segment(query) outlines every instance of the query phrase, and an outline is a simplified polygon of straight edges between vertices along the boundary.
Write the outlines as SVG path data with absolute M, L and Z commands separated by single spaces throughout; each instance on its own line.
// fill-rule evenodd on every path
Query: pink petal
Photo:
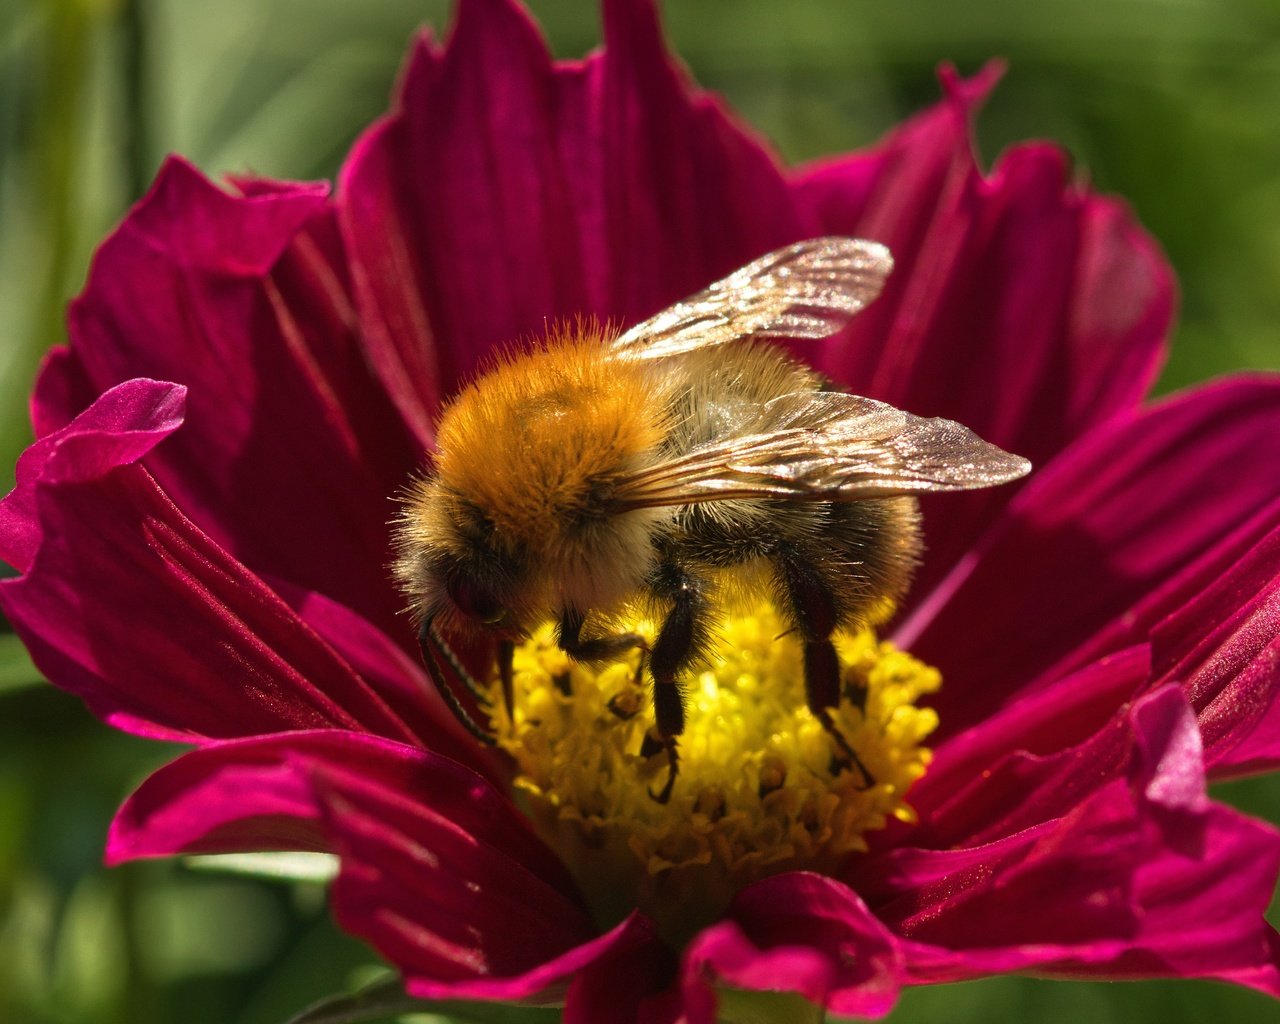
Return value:
M 1191 858 L 1151 852 L 1151 864 L 1134 870 L 1130 897 L 1141 910 L 1126 935 L 1072 938 L 1060 914 L 1046 913 L 1043 903 L 1026 899 L 1019 908 L 1010 902 L 993 905 L 977 900 L 966 913 L 1032 918 L 1043 914 L 1044 928 L 1011 943 L 1002 934 L 972 936 L 963 944 L 902 941 L 912 984 L 941 983 L 1012 972 L 1077 979 L 1211 978 L 1246 985 L 1280 998 L 1280 942 L 1261 916 L 1274 886 L 1277 863 L 1275 832 L 1263 824 L 1217 805 L 1204 818 L 1202 836 L 1204 857 Z M 1042 877 L 1039 886 L 1067 895 L 1057 870 Z M 1090 899 L 1111 899 L 1099 888 Z M 972 868 L 976 875 L 985 865 Z
M 81 409 L 84 399 L 131 377 L 153 376 L 189 386 L 187 427 L 148 462 L 161 485 L 210 536 L 254 569 L 342 599 L 383 627 L 407 630 L 396 615 L 398 600 L 386 581 L 392 496 L 422 458 L 366 368 L 345 277 L 344 260 L 322 185 L 260 184 L 250 196 L 235 196 L 218 188 L 176 157 L 165 164 L 151 190 L 99 250 L 86 289 L 70 308 L 71 353 L 48 361 L 33 406 L 40 429 L 60 426 Z
M 1122 205 L 1070 181 L 1064 154 L 1042 143 L 1013 147 L 984 178 L 972 157 L 968 122 L 999 74 L 994 65 L 967 84 L 944 71 L 948 100 L 895 130 L 884 142 L 867 151 L 820 164 L 796 176 L 797 197 L 819 216 L 824 231 L 876 238 L 890 247 L 897 266 L 881 298 L 857 319 L 839 343 L 817 355 L 820 367 L 853 391 L 891 402 L 920 415 L 941 415 L 964 423 L 978 434 L 1041 465 L 1087 428 L 1139 402 L 1161 364 L 1173 303 L 1173 277 L 1159 250 Z M 930 499 L 925 506 L 929 554 L 915 592 L 922 595 L 962 554 L 1018 488 L 1006 487 L 991 491 Z
M 689 1024 L 678 991 L 671 985 L 677 976 L 678 965 L 676 957 L 649 926 L 637 919 L 636 932 L 638 941 L 631 945 L 612 948 L 576 974 L 569 986 L 564 1006 L 564 1024 L 597 1024 L 602 1021 L 620 1024 Z M 643 932 L 647 927 L 650 931 L 646 939 Z
M 408 654 L 401 646 L 350 609 L 314 592 L 304 591 L 279 581 L 268 581 L 284 602 L 367 683 L 427 749 L 455 760 L 500 785 L 511 779 L 511 761 L 493 749 L 480 746 L 460 722 L 424 671 L 419 653 Z
M 252 852 L 275 850 L 330 852 L 333 845 L 321 826 L 318 807 L 311 785 L 290 755 L 320 751 L 330 757 L 344 756 L 353 761 L 368 759 L 375 764 L 395 756 L 399 746 L 359 733 L 331 730 L 259 736 L 211 743 L 187 753 L 153 773 L 119 808 L 111 825 L 106 848 L 106 863 L 113 865 L 135 859 L 186 854 Z
M 989 841 L 1061 815 L 1125 768 L 1130 732 L 1126 714 L 1116 712 L 1148 684 L 1151 657 L 1145 644 L 1091 665 L 1005 707 L 991 717 L 940 745 L 926 775 L 911 791 L 910 802 L 923 821 L 915 828 L 895 826 L 875 845 L 907 840 L 914 845 L 951 846 Z
M 901 626 L 896 637 L 918 656 L 939 666 L 946 682 L 937 702 L 945 732 L 950 736 L 987 717 L 1039 675 L 1042 685 L 1082 664 L 1146 639 L 1152 624 L 1186 602 L 1194 589 L 1221 572 L 1273 524 L 1280 507 L 1280 472 L 1260 457 L 1280 431 L 1280 378 L 1261 377 L 1229 379 L 1168 400 L 1135 417 L 1120 419 L 1090 434 L 1034 477 L 978 546 Z
M 409 740 L 413 734 L 330 647 L 323 643 L 270 589 L 183 516 L 139 462 L 163 438 L 166 446 L 181 420 L 181 387 L 152 381 L 130 381 L 110 391 L 64 429 L 39 440 L 21 462 L 19 487 L 0 505 L 0 522 L 21 577 L 0 583 L 0 604 L 43 672 L 52 682 L 83 697 L 94 711 L 116 726 L 147 735 L 189 739 L 330 726 L 368 730 Z
M 598 217 L 583 220 L 583 235 L 596 245 L 588 261 L 609 267 L 613 293 L 603 313 L 628 322 L 651 314 L 769 250 L 812 233 L 813 224 L 800 218 L 791 191 L 767 146 L 734 120 L 718 99 L 693 87 L 664 46 L 654 0 L 604 0 L 604 52 L 596 81 L 588 84 L 587 100 L 590 122 L 586 131 L 573 134 L 575 155 L 598 149 L 598 168 L 587 182 L 601 199 Z
M 363 136 L 342 173 L 339 197 L 344 232 L 355 260 L 361 314 L 377 370 L 393 400 L 427 442 L 433 412 L 493 347 L 544 334 L 548 323 L 584 315 L 630 322 L 696 289 L 768 249 L 806 233 L 796 216 L 785 184 L 767 151 L 730 121 L 718 104 L 690 88 L 664 49 L 651 2 L 619 0 L 605 4 L 605 52 L 579 63 L 554 64 L 527 13 L 510 0 L 462 0 L 447 47 L 421 38 L 405 75 L 396 112 Z
M 278 849 L 330 850 L 339 854 L 342 868 L 331 892 L 335 915 L 343 926 L 371 942 L 404 972 L 411 993 L 426 998 L 522 998 L 559 984 L 600 956 L 625 956 L 653 942 L 652 927 L 637 917 L 598 937 L 566 872 L 510 802 L 484 780 L 446 758 L 376 737 L 341 731 L 315 731 L 264 736 L 212 744 L 185 755 L 153 775 L 124 805 L 111 829 L 110 861 L 178 853 Z
M 860 897 L 838 881 L 819 875 L 799 872 L 776 876 L 749 886 L 737 894 L 728 919 L 702 932 L 685 952 L 683 986 L 686 1010 L 690 1024 L 715 1024 L 712 981 L 747 990 L 794 992 L 833 1012 L 867 1018 L 883 1017 L 895 1004 L 905 973 L 896 938 L 870 913 Z
M 119 385 L 80 416 L 75 423 L 55 436 L 43 436 L 22 454 L 15 469 L 16 488 L 0 503 L 0 558 L 24 573 L 29 569 L 39 549 L 42 532 L 38 517 L 37 496 L 39 483 L 90 481 L 118 465 L 139 460 L 182 424 L 185 408 L 186 388 L 162 381 L 134 380 Z
M 343 927 L 367 940 L 403 971 L 409 993 L 425 998 L 520 999 L 567 985 L 568 978 L 600 957 L 652 941 L 651 926 L 635 916 L 599 937 L 564 871 L 512 805 L 480 778 L 446 761 L 425 756 L 421 767 L 400 780 L 377 779 L 347 764 L 328 763 L 314 772 L 326 828 L 341 858 L 341 871 L 332 893 L 334 915 Z
M 1280 767 L 1280 711 L 1275 707 L 1280 683 L 1280 530 L 1278 526 L 1225 572 L 1154 629 L 1153 637 L 1156 681 L 1177 681 L 1184 687 L 1197 714 L 1211 774 L 1218 778 L 1259 772 Z
M 908 940 L 903 946 L 914 981 L 945 981 L 1009 970 L 1098 977 L 1219 977 L 1277 991 L 1273 936 L 1263 917 L 1280 870 L 1280 836 L 1273 829 L 1206 800 L 1198 728 L 1178 686 L 1167 686 L 1139 700 L 1128 716 L 1127 767 L 1093 789 L 1088 780 L 1098 765 L 1083 757 L 1076 766 L 1086 796 L 1077 802 L 1064 798 L 1062 815 L 978 845 L 947 849 L 902 848 L 859 867 L 855 883 L 881 919 Z
M 30 413 L 35 436 L 41 438 L 66 426 L 80 412 L 88 408 L 102 391 L 90 381 L 79 358 L 67 347 L 59 346 L 50 350 L 44 358 L 30 401 Z

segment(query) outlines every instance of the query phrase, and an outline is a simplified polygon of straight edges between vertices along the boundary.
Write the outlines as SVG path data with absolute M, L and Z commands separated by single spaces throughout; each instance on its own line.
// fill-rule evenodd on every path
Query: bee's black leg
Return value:
M 839 748 L 842 767 L 856 767 L 863 779 L 862 789 L 870 789 L 875 780 L 834 722 L 830 712 L 838 706 L 840 698 L 840 673 L 839 662 L 831 637 L 837 627 L 837 614 L 833 593 L 817 569 L 791 549 L 784 549 L 779 556 L 780 572 L 793 617 L 804 640 L 804 667 L 807 705 Z
M 502 640 L 498 642 L 497 653 L 497 660 L 505 707 L 509 718 L 514 719 L 514 677 L 513 666 L 515 645 L 513 641 L 507 640 Z
M 645 638 L 635 633 L 623 633 L 598 637 L 582 638 L 581 633 L 585 620 L 585 614 L 574 608 L 567 608 L 562 611 L 557 631 L 557 643 L 561 650 L 577 661 L 595 663 L 615 659 L 631 649 L 639 647 L 642 651 L 648 650 Z
M 654 681 L 653 697 L 656 723 L 653 733 L 647 737 L 642 754 L 654 753 L 659 749 L 666 749 L 669 759 L 668 780 L 659 792 L 650 791 L 650 796 L 660 804 L 669 801 L 679 768 L 677 741 L 685 726 L 684 695 L 676 676 L 700 654 L 706 644 L 706 627 L 703 614 L 706 607 L 705 583 L 682 567 L 668 562 L 660 565 L 648 581 L 655 595 L 671 602 L 671 607 L 654 642 L 649 661 Z

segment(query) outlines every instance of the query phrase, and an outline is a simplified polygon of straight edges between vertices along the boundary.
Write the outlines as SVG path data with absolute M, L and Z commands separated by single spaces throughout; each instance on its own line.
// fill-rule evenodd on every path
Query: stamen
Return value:
M 865 833 L 883 827 L 890 818 L 913 820 L 904 795 L 925 770 L 931 754 L 920 743 L 937 726 L 936 714 L 914 703 L 940 686 L 939 673 L 875 637 L 871 631 L 835 638 L 843 675 L 841 705 L 830 712 L 834 726 L 856 758 L 841 756 L 840 745 L 805 706 L 801 647 L 770 605 L 725 620 L 711 665 L 686 679 L 686 727 L 679 739 L 680 771 L 666 804 L 649 796 L 669 779 L 666 751 L 644 756 L 644 740 L 655 719 L 643 682 L 637 680 L 638 652 L 596 669 L 573 661 L 557 649 L 550 625 L 515 651 L 513 715 L 495 713 L 498 743 L 516 759 L 527 811 L 545 837 L 571 866 L 603 926 L 614 923 L 637 906 L 647 911 L 674 941 L 720 913 L 735 890 L 759 877 L 794 869 L 834 872 L 846 857 L 866 849 Z M 623 627 L 652 638 L 651 623 L 636 622 Z

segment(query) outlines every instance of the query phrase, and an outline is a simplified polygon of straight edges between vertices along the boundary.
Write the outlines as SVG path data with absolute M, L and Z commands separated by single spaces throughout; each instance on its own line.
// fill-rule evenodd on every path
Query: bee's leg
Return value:
M 643 672 L 644 659 L 649 647 L 645 638 L 635 633 L 626 633 L 583 639 L 581 633 L 585 620 L 585 614 L 576 608 L 568 607 L 562 611 L 557 630 L 557 640 L 559 648 L 576 660 L 592 663 L 616 658 L 633 648 L 639 648 L 641 653 L 637 666 L 635 680 L 638 685 Z M 615 715 L 625 720 L 631 717 L 639 710 L 615 695 L 607 705 Z M 567 693 L 568 681 L 566 677 L 564 689 Z
M 707 605 L 705 582 L 678 565 L 669 562 L 659 565 L 648 582 L 655 596 L 670 601 L 671 605 L 654 642 L 649 662 L 654 682 L 653 698 L 656 723 L 641 752 L 648 755 L 664 748 L 669 756 L 669 776 L 661 791 L 649 794 L 656 802 L 665 803 L 669 800 L 679 769 L 677 741 L 685 726 L 684 694 L 676 677 L 705 647 L 707 632 L 703 614 Z
M 873 777 L 835 724 L 830 712 L 838 706 L 840 698 L 840 671 L 839 662 L 831 637 L 837 627 L 837 614 L 834 594 L 816 567 L 793 550 L 785 548 L 779 555 L 780 571 L 794 620 L 804 640 L 804 666 L 807 706 L 833 739 L 840 751 L 844 767 L 856 767 L 863 779 L 863 790 L 875 785 Z
M 514 674 L 513 667 L 515 643 L 510 640 L 500 640 L 497 647 L 497 660 L 505 707 L 509 718 L 514 719 Z
M 643 670 L 644 656 L 648 651 L 648 645 L 644 637 L 636 633 L 621 633 L 607 636 L 582 638 L 581 633 L 585 620 L 585 614 L 576 608 L 567 608 L 562 611 L 557 631 L 557 642 L 560 649 L 577 661 L 596 663 L 615 659 L 634 648 L 640 648 L 641 660 L 637 673 Z

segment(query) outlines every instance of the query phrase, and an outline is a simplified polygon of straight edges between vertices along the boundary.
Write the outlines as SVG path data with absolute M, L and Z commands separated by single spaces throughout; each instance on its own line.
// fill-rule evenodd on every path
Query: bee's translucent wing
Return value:
M 614 497 L 619 510 L 755 498 L 828 501 L 850 501 L 915 493 L 976 489 L 1007 483 L 1028 473 L 1031 463 L 982 440 L 966 427 L 946 419 L 917 417 L 882 402 L 849 394 L 804 392 L 783 396 L 767 404 L 778 427 L 769 432 L 731 438 L 707 444 L 633 475 L 619 486 Z
M 748 337 L 823 338 L 836 332 L 878 295 L 893 265 L 888 249 L 876 242 L 851 238 L 825 237 L 799 242 L 768 254 L 623 333 L 610 346 L 617 358 L 636 359 L 663 358 Z

